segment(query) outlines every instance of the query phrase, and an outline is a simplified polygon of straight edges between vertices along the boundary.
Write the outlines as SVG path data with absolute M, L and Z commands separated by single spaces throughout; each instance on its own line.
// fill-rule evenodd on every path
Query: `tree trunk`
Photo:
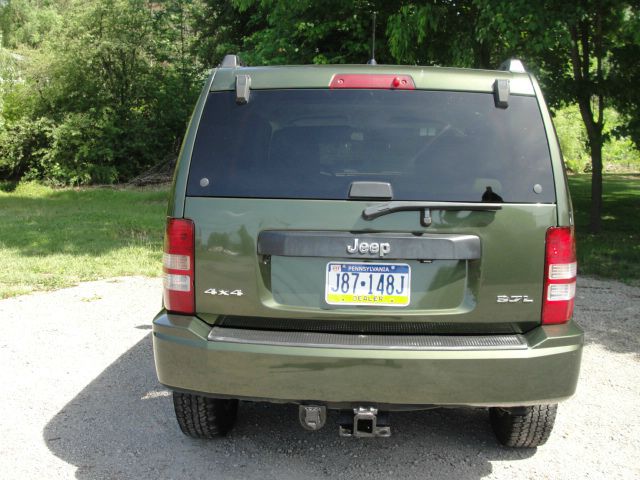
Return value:
M 474 61 L 473 68 L 486 69 L 492 69 L 491 58 L 491 54 L 490 49 L 486 42 L 481 41 L 479 42 L 475 42 L 474 49 Z
M 602 13 L 598 8 L 596 14 L 595 24 L 591 25 L 586 21 L 582 21 L 569 27 L 571 39 L 571 62 L 573 70 L 573 78 L 578 88 L 577 99 L 580 111 L 587 133 L 591 155 L 592 167 L 591 202 L 589 231 L 597 234 L 602 228 L 602 171 L 603 167 L 602 154 L 605 99 L 602 90 L 603 76 Z M 595 85 L 590 74 L 591 62 L 590 51 L 593 47 L 596 63 Z M 590 45 L 590 27 L 594 29 L 592 41 Z M 591 101 L 594 101 L 597 115 L 594 119 L 594 108 Z
M 598 122 L 594 121 L 591 105 L 588 97 L 582 96 L 578 101 L 579 107 L 586 129 L 591 157 L 592 165 L 591 201 L 589 231 L 592 233 L 597 233 L 601 230 L 602 202 L 602 172 L 603 166 L 602 155 L 603 137 L 602 132 L 603 128 L 602 115 L 599 111 Z
M 592 164 L 591 197 L 591 204 L 589 229 L 591 233 L 597 233 L 601 230 L 602 224 L 602 207 L 603 203 L 602 196 L 603 191 L 602 180 L 602 170 L 603 166 L 602 157 L 602 139 L 591 142 L 590 140 L 590 145 Z
M 597 116 L 593 130 L 589 136 L 592 161 L 592 177 L 591 200 L 590 223 L 589 228 L 592 233 L 597 233 L 601 230 L 602 224 L 602 209 L 603 205 L 602 192 L 603 188 L 602 181 L 602 176 L 603 164 L 602 157 L 603 137 L 604 115 L 604 96 L 600 86 L 603 84 L 603 39 L 602 26 L 603 14 L 600 3 L 596 3 L 596 15 L 593 38 L 594 48 L 594 52 L 596 59 L 596 82 L 599 87 L 599 92 L 595 97 L 597 100 Z M 587 64 L 589 55 L 587 50 L 585 61 Z

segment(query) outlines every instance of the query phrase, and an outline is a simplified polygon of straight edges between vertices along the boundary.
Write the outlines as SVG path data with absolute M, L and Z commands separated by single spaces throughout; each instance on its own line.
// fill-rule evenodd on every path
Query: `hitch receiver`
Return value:
M 342 437 L 366 438 L 375 437 L 390 437 L 391 433 L 390 426 L 384 424 L 378 416 L 378 409 L 370 407 L 359 407 L 353 409 L 353 423 L 341 424 L 339 427 L 339 435 Z

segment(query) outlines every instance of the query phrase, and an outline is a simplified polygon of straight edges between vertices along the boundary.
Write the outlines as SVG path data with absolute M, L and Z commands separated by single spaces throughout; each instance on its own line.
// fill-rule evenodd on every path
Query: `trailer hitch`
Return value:
M 371 407 L 359 407 L 353 409 L 353 417 L 349 413 L 341 415 L 339 430 L 340 437 L 364 438 L 379 437 L 390 437 L 391 433 L 391 429 L 388 423 L 388 414 L 384 413 L 378 413 L 378 409 Z

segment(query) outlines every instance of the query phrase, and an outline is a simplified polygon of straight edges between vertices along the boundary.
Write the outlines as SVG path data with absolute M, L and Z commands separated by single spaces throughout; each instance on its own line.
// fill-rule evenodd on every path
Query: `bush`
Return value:
M 113 163 L 113 157 L 114 153 L 111 147 L 113 140 L 120 134 L 120 130 L 114 126 L 109 110 L 98 112 L 92 110 L 87 113 L 67 114 L 62 122 L 52 129 L 52 138 L 51 147 L 44 159 L 40 169 L 29 173 L 26 178 L 43 179 L 55 184 L 73 184 L 78 185 L 94 183 L 110 184 L 116 182 L 118 178 L 118 173 Z
M 168 2 L 151 9 L 146 1 L 134 0 L 115 0 L 107 2 L 71 2 L 68 6 L 55 1 L 50 13 L 57 14 L 54 21 L 36 14 L 41 2 L 27 0 L 4 10 L 0 1 L 0 31 L 5 25 L 12 33 L 17 54 L 4 50 L 0 38 L 0 178 L 44 181 L 55 184 L 79 185 L 92 183 L 107 184 L 129 180 L 176 153 L 198 93 L 200 66 L 188 53 L 191 37 L 187 29 L 190 7 L 183 2 Z M 21 30 L 19 23 L 25 20 L 30 28 L 36 24 L 49 34 L 39 35 L 40 28 Z M 7 60 L 21 58 L 12 62 L 10 76 Z
M 39 180 L 58 185 L 78 185 L 94 183 L 109 184 L 118 181 L 118 172 L 113 163 L 113 152 L 111 145 L 120 132 L 113 125 L 108 115 L 68 114 L 61 123 L 56 125 L 52 120 L 45 117 L 32 121 L 25 117 L 8 126 L 0 132 L 0 178 L 12 180 Z
M 52 137 L 53 123 L 50 119 L 43 117 L 34 120 L 23 118 L 14 123 L 5 126 L 0 132 L 0 177 L 5 179 L 18 180 L 29 172 L 40 170 L 45 163 Z

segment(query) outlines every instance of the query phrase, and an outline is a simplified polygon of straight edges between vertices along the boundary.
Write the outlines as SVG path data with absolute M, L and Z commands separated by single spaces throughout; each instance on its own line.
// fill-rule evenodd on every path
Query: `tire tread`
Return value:
M 527 407 L 525 415 L 520 415 L 512 414 L 500 408 L 490 408 L 491 423 L 495 434 L 499 441 L 505 446 L 517 448 L 534 448 L 543 445 L 548 439 L 552 431 L 554 425 L 557 409 L 557 404 L 552 404 L 548 405 L 538 405 Z
M 173 401 L 177 422 L 182 432 L 186 435 L 194 438 L 209 439 L 225 435 L 234 425 L 237 416 L 238 400 L 215 399 L 187 393 L 173 392 Z

